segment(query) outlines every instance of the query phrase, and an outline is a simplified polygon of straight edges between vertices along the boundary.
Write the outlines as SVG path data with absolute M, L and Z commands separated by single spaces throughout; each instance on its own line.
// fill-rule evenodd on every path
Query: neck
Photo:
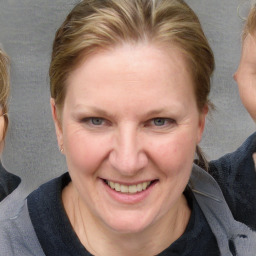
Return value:
M 137 256 L 156 255 L 168 247 L 181 236 L 184 232 L 188 223 L 191 213 L 184 195 L 179 200 L 176 205 L 175 209 L 172 209 L 154 223 L 141 232 L 133 233 L 120 233 L 113 230 L 100 221 L 88 210 L 71 183 L 63 190 L 62 196 L 64 207 L 66 211 L 73 228 L 81 242 L 88 251 L 94 255 L 114 256 L 118 255 L 122 255 L 126 256 L 131 255 Z

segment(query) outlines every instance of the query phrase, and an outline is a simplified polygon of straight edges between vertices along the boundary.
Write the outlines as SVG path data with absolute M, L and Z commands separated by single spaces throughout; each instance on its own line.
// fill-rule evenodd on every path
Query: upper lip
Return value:
M 145 179 L 138 181 L 130 182 L 124 181 L 120 181 L 112 179 L 109 179 L 101 178 L 106 181 L 110 181 L 114 183 L 118 183 L 124 185 L 130 186 L 132 185 L 136 185 L 140 184 L 144 182 L 152 182 L 158 180 L 156 179 Z

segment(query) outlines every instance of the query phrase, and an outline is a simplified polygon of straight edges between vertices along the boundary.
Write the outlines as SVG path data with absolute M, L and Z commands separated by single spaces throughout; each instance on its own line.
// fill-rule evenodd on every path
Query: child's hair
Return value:
M 2 115 L 4 115 L 5 124 L 4 129 L 4 138 L 6 133 L 8 125 L 8 117 L 7 113 L 8 109 L 8 103 L 10 87 L 9 74 L 9 59 L 5 53 L 0 48 L 0 104 Z
M 248 34 L 254 35 L 256 32 L 256 4 L 254 4 L 251 8 L 248 16 L 245 23 L 243 31 L 242 38 L 244 40 Z

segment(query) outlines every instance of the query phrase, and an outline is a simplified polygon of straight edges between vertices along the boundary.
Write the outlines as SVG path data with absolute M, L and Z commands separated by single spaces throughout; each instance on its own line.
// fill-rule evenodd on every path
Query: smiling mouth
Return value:
M 149 188 L 153 183 L 157 182 L 157 180 L 150 181 L 146 182 L 144 182 L 134 185 L 126 185 L 122 184 L 107 180 L 104 180 L 104 181 L 111 189 L 121 193 L 129 194 L 133 194 L 144 191 L 145 190 Z

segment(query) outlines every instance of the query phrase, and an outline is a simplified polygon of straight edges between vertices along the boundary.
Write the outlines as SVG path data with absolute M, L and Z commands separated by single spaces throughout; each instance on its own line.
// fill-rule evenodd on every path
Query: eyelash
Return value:
M 83 123 L 85 123 L 91 126 L 95 126 L 95 127 L 99 126 L 99 127 L 103 125 L 105 121 L 106 124 L 106 120 L 104 118 L 96 117 L 87 117 L 89 118 L 85 118 L 80 121 Z M 101 123 L 99 124 L 94 123 L 94 121 L 99 121 L 100 119 Z
M 149 121 L 150 123 L 149 125 L 151 126 L 152 125 L 156 127 L 162 128 L 167 127 L 176 123 L 176 121 L 170 118 L 166 118 L 159 117 L 155 118 L 154 118 Z M 158 121 L 164 121 L 164 123 L 160 125 L 158 125 L 155 123 Z M 157 123 L 159 124 L 159 122 Z
M 177 123 L 176 122 L 174 119 L 168 118 L 157 117 L 149 120 L 145 123 L 144 127 L 156 127 L 160 129 L 163 128 L 167 128 Z M 109 124 L 108 120 L 105 119 L 100 117 L 89 117 L 81 120 L 81 122 L 93 127 L 101 127 Z M 164 121 L 164 123 L 157 125 L 157 120 L 159 124 L 159 121 Z M 100 123 L 96 123 L 100 121 Z

